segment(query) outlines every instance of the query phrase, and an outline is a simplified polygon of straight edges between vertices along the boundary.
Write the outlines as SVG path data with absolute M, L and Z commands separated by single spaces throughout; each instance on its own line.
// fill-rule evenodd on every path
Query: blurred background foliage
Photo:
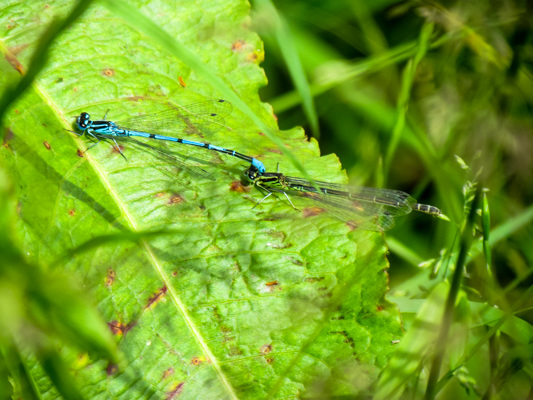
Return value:
M 410 192 L 421 202 L 438 206 L 457 224 L 462 220 L 463 185 L 476 180 L 488 191 L 493 228 L 517 217 L 529 222 L 526 212 L 533 196 L 532 174 L 533 150 L 532 114 L 533 85 L 531 68 L 533 60 L 531 17 L 533 3 L 525 1 L 494 2 L 490 1 L 399 1 L 382 0 L 373 2 L 357 1 L 296 1 L 275 3 L 279 14 L 290 31 L 312 94 L 320 129 L 314 129 L 302 106 L 301 93 L 296 89 L 274 29 L 264 1 L 256 1 L 255 27 L 265 42 L 265 68 L 269 83 L 262 91 L 262 99 L 273 104 L 281 129 L 301 125 L 319 140 L 322 154 L 337 153 L 352 183 L 401 189 Z M 440 249 L 450 246 L 456 226 L 413 214 L 407 219 L 398 221 L 398 227 L 389 234 L 395 247 L 397 238 L 412 251 L 423 258 L 435 257 Z M 494 248 L 494 264 L 499 281 L 503 286 L 529 273 L 533 254 L 532 230 L 530 226 L 508 232 Z M 392 277 L 407 271 L 414 274 L 413 263 L 401 262 L 392 254 Z M 393 145 L 395 130 L 399 130 L 399 142 Z M 469 168 L 456 161 L 455 155 L 459 156 Z

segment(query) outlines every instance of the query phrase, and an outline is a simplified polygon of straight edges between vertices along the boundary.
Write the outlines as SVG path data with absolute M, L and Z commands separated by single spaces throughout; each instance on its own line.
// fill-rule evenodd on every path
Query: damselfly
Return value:
M 180 143 L 208 149 L 233 156 L 248 162 L 260 173 L 266 171 L 263 163 L 252 157 L 211 144 L 193 141 L 172 136 L 160 135 L 161 132 L 177 135 L 181 133 L 197 133 L 204 130 L 213 133 L 221 129 L 224 125 L 223 116 L 229 114 L 232 108 L 230 103 L 222 99 L 218 99 L 186 106 L 181 106 L 153 114 L 138 116 L 117 122 L 106 120 L 107 112 L 101 120 L 92 120 L 88 112 L 82 112 L 77 119 L 77 126 L 81 133 L 73 132 L 81 136 L 85 133 L 98 141 L 87 149 L 89 149 L 99 143 L 101 139 L 110 138 L 117 146 L 120 153 L 124 156 L 115 139 L 133 136 Z
M 282 193 L 287 199 L 293 208 L 297 210 L 287 193 L 311 199 L 321 205 L 338 218 L 363 229 L 382 231 L 390 229 L 394 224 L 394 217 L 407 214 L 414 210 L 435 216 L 441 216 L 442 212 L 436 207 L 418 203 L 407 193 L 396 190 L 361 187 L 354 187 L 346 185 L 317 181 L 311 182 L 305 179 L 287 176 L 280 173 L 267 172 L 261 173 L 254 166 L 250 166 L 245 172 L 245 177 L 258 188 L 268 193 L 256 205 L 258 205 L 274 193 Z

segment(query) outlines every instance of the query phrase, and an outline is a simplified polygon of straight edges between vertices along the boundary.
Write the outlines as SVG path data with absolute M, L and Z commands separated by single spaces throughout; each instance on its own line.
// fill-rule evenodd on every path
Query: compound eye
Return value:
M 80 129 L 85 129 L 88 127 L 88 123 L 90 120 L 90 115 L 87 113 L 85 112 L 81 114 L 80 115 L 77 120 L 77 123 Z

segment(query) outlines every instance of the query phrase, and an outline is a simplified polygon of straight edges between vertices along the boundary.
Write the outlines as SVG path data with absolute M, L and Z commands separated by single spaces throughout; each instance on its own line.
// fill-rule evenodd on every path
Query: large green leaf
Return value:
M 161 43 L 97 2 L 55 42 L 48 62 L 35 84 L 13 105 L 5 120 L 5 144 L 0 150 L 0 161 L 17 187 L 17 243 L 28 262 L 73 271 L 115 335 L 123 360 L 115 364 L 64 346 L 60 355 L 68 361 L 86 398 L 206 398 L 295 398 L 302 395 L 351 395 L 368 389 L 393 349 L 392 340 L 401 337 L 398 311 L 383 298 L 387 283 L 386 247 L 380 234 L 356 229 L 302 203 L 300 214 L 282 199 L 272 197 L 253 209 L 263 194 L 240 184 L 244 164 L 238 159 L 184 146 L 167 146 L 216 177 L 214 182 L 176 167 L 171 161 L 130 142 L 121 142 L 127 161 L 108 143 L 103 142 L 84 153 L 90 142 L 67 132 L 82 110 L 101 117 L 109 109 L 108 118 L 118 119 L 161 108 L 165 103 L 188 104 L 221 97 L 221 87 L 201 79 L 195 71 L 165 50 Z M 186 3 L 138 1 L 130 3 L 193 53 L 273 129 L 277 128 L 269 107 L 259 102 L 257 91 L 266 81 L 258 63 L 263 58 L 261 40 L 249 29 L 249 7 L 245 1 L 217 1 Z M 54 0 L 45 5 L 38 2 L 11 3 L 0 7 L 2 47 L 5 56 L 0 63 L 2 86 L 15 81 L 28 64 L 39 37 L 55 14 L 65 15 L 73 4 Z M 237 108 L 225 121 L 226 128 L 208 138 L 192 136 L 260 158 L 272 171 L 279 161 L 283 172 L 295 172 L 279 151 Z M 316 141 L 307 141 L 301 129 L 277 133 L 315 179 L 342 182 L 345 178 L 335 156 L 320 157 Z M 59 397 L 42 366 L 28 359 L 29 370 L 43 398 Z

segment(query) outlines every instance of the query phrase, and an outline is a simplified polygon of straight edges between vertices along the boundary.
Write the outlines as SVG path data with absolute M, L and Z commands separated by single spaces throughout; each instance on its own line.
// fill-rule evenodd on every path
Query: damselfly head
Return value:
M 259 176 L 261 175 L 259 171 L 255 166 L 251 165 L 244 173 L 245 176 L 248 181 L 252 182 L 252 183 L 256 181 Z
M 89 114 L 83 111 L 77 119 L 77 125 L 80 130 L 85 130 L 89 127 L 91 123 Z

